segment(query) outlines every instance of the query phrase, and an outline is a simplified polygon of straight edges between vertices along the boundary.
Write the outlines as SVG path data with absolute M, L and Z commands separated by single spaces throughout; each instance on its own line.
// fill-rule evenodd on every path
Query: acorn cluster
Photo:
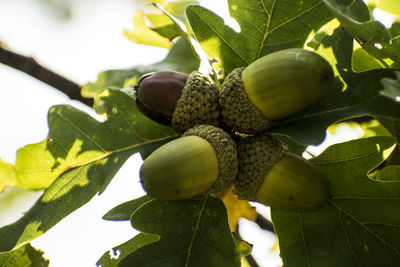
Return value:
M 269 54 L 255 61 L 246 67 L 236 69 L 227 76 L 219 89 L 208 77 L 196 72 L 188 74 L 166 71 L 148 74 L 140 78 L 136 87 L 136 105 L 140 111 L 153 120 L 169 126 L 182 136 L 158 148 L 144 160 L 140 173 L 141 184 L 146 192 L 157 199 L 168 200 L 177 200 L 189 198 L 199 194 L 217 193 L 233 185 L 239 198 L 257 202 L 285 210 L 300 212 L 314 211 L 319 209 L 326 203 L 329 193 L 328 181 L 316 167 L 303 158 L 289 152 L 286 144 L 266 131 L 284 119 L 311 106 L 323 97 L 332 85 L 334 77 L 333 71 L 329 63 L 316 53 L 303 49 L 291 48 Z

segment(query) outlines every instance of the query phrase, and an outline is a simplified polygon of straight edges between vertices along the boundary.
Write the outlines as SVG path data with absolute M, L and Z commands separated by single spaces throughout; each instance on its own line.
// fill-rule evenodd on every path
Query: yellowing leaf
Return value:
M 136 43 L 145 45 L 149 45 L 164 48 L 170 48 L 172 44 L 170 40 L 161 36 L 161 35 L 154 31 L 149 28 L 146 24 L 146 19 L 145 15 L 143 11 L 136 11 L 133 18 L 133 23 L 134 27 L 133 31 L 124 30 L 124 35 L 130 40 Z
M 232 187 L 221 193 L 220 197 L 224 203 L 226 207 L 228 214 L 228 220 L 231 231 L 234 232 L 236 229 L 238 222 L 239 218 L 245 218 L 252 221 L 255 221 L 257 214 L 255 207 L 251 206 L 248 201 L 244 200 L 239 200 L 237 196 L 232 193 L 233 187 Z
M 12 187 L 16 186 L 17 181 L 15 173 L 15 170 L 13 165 L 5 162 L 0 159 L 0 193 L 3 192 L 6 187 Z

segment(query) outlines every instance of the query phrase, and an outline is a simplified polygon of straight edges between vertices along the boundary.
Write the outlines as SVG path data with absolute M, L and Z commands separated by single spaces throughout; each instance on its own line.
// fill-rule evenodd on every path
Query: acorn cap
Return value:
M 288 151 L 286 144 L 273 136 L 265 134 L 266 135 L 251 136 L 245 137 L 237 142 L 237 147 L 239 163 L 238 172 L 238 177 L 233 183 L 235 187 L 235 193 L 242 199 L 253 201 L 257 201 L 257 193 L 264 181 L 265 176 L 269 171 L 282 157 Z
M 217 156 L 219 169 L 218 178 L 215 183 L 206 193 L 217 193 L 229 187 L 236 178 L 238 173 L 238 165 L 237 150 L 235 142 L 232 139 L 225 131 L 217 127 L 209 125 L 196 125 L 184 133 L 183 136 L 189 136 L 194 135 L 203 138 L 209 142 L 213 148 Z
M 176 132 L 181 133 L 197 124 L 205 124 L 217 126 L 220 124 L 220 114 L 218 101 L 219 95 L 219 91 L 216 85 L 206 76 L 199 72 L 192 72 L 189 76 L 183 89 L 182 94 L 176 105 L 175 109 L 172 116 L 171 126 Z
M 238 132 L 251 134 L 255 133 L 259 133 L 269 128 L 270 126 L 270 121 L 262 115 L 261 111 L 254 106 L 248 97 L 242 80 L 242 73 L 245 68 L 237 68 L 230 73 L 225 79 L 221 87 L 219 103 L 221 107 L 221 113 L 223 122 L 233 130 Z
M 237 194 L 242 198 L 253 201 L 256 201 L 265 205 L 285 210 L 299 212 L 306 212 L 318 210 L 327 202 L 329 194 L 329 183 L 323 174 L 313 165 L 303 158 L 288 152 L 285 144 L 274 137 L 269 135 L 262 135 L 254 137 L 246 137 L 238 143 L 239 171 L 238 178 L 234 183 Z

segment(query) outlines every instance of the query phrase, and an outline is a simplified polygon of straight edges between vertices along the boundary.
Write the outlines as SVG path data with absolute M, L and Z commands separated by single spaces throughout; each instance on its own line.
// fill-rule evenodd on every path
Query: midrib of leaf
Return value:
M 275 6 L 275 4 L 277 0 L 274 0 L 272 4 L 271 9 L 272 10 L 268 11 L 263 1 L 261 1 L 261 3 L 265 12 L 267 13 L 268 17 L 267 23 L 266 30 L 264 34 L 262 42 L 261 42 L 257 52 L 257 57 L 255 58 L 259 58 L 261 55 L 262 49 L 268 38 L 272 33 L 281 27 L 289 23 L 315 8 L 322 4 L 322 2 L 318 2 L 318 3 L 314 5 L 300 13 L 281 24 L 270 30 L 270 25 L 273 13 Z
M 306 260 L 309 267 L 311 267 L 310 259 L 309 254 L 308 246 L 307 246 L 304 233 L 303 229 L 303 225 L 302 220 L 301 213 L 297 213 L 299 214 L 299 219 L 301 235 L 304 247 L 305 247 L 306 255 Z
M 206 196 L 203 201 L 201 208 L 199 212 L 195 228 L 193 232 L 193 235 L 188 248 L 187 257 L 185 263 L 185 267 L 188 267 L 189 265 L 190 257 L 192 248 L 197 235 L 198 230 L 199 232 L 199 227 L 201 220 L 202 215 L 205 209 L 205 206 L 207 202 L 208 198 L 208 196 Z
M 348 236 L 348 234 L 344 226 L 342 218 L 342 213 L 339 209 L 339 221 L 346 240 L 347 245 L 349 248 L 353 257 L 356 261 L 358 266 L 361 266 L 359 261 L 353 249 L 353 245 L 352 247 L 350 240 Z
M 332 200 L 329 200 L 330 203 L 337 209 L 339 213 L 343 212 L 345 214 L 355 222 L 361 226 L 363 228 L 369 233 L 381 242 L 392 250 L 398 255 L 400 255 L 400 254 L 399 250 L 394 247 L 377 234 L 363 223 L 360 221 L 349 212 L 342 208 Z M 356 257 L 356 259 L 358 263 L 358 259 Z M 388 258 L 388 259 L 390 263 L 390 258 Z
M 57 113 L 56 114 L 70 125 L 75 129 L 81 134 L 98 147 L 102 152 L 106 152 L 104 148 L 89 136 L 78 127 L 72 122 L 64 116 L 57 111 Z
M 199 16 L 194 12 L 193 12 L 198 18 L 200 20 L 211 29 L 211 31 L 215 33 L 221 41 L 233 51 L 247 64 L 249 64 L 248 60 L 242 55 L 223 38 L 211 25 L 206 22 Z
M 127 124 L 129 128 L 132 132 L 139 140 L 144 141 L 145 141 L 145 138 L 141 137 L 134 128 L 134 127 L 131 122 L 126 116 L 118 107 L 118 105 L 116 105 L 114 101 L 113 102 L 111 97 L 110 101 L 115 105 L 113 105 L 121 115 L 122 116 L 124 120 Z
M 260 1 L 262 6 L 263 6 L 264 11 L 267 13 L 268 17 L 266 28 L 262 41 L 260 44 L 258 49 L 256 58 L 259 58 L 261 54 L 262 49 L 268 37 L 270 32 L 269 31 L 271 21 L 275 5 L 276 1 L 277 0 L 274 0 L 272 3 L 271 9 L 272 10 L 268 11 L 263 1 Z

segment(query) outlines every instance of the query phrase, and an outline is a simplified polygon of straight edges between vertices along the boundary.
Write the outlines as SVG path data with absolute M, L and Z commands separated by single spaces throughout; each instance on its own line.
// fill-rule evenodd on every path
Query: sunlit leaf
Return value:
M 5 267 L 19 267 L 23 266 L 38 267 L 45 267 L 49 265 L 49 261 L 43 257 L 43 252 L 38 250 L 33 247 L 28 243 L 14 250 L 7 252 L 0 252 L 0 266 Z
M 236 251 L 236 246 L 227 222 L 227 216 L 225 208 L 222 202 L 218 199 L 209 197 L 184 200 L 182 201 L 161 201 L 155 200 L 148 202 L 135 211 L 131 218 L 131 222 L 133 227 L 140 231 L 160 235 L 159 241 L 139 249 L 124 258 L 121 262 L 119 266 L 142 266 L 146 265 L 159 266 L 230 266 L 228 267 L 240 266 L 240 258 Z
M 385 12 L 393 14 L 399 17 L 400 17 L 400 2 L 397 0 L 380 0 L 378 1 L 379 5 L 377 7 Z
M 0 193 L 2 193 L 6 187 L 13 187 L 17 185 L 17 178 L 15 174 L 14 167 L 12 164 L 7 163 L 0 159 Z
M 28 212 L 18 221 L 0 229 L 0 251 L 6 251 L 43 234 L 67 215 L 89 201 L 95 194 L 104 190 L 115 174 L 123 164 L 133 153 L 145 151 L 146 156 L 149 152 L 149 147 L 153 149 L 177 136 L 169 127 L 160 125 L 150 120 L 137 111 L 132 98 L 120 90 L 105 90 L 101 95 L 101 100 L 110 106 L 107 118 L 104 122 L 97 121 L 87 114 L 70 106 L 64 105 L 52 107 L 49 112 L 49 138 L 38 145 L 33 145 L 35 149 L 30 149 L 31 145 L 23 148 L 23 153 L 18 153 L 15 168 L 19 183 L 28 188 L 48 187 L 42 196 Z
M 140 10 L 136 11 L 132 20 L 134 29 L 132 31 L 124 30 L 124 35 L 130 40 L 136 43 L 146 45 L 154 46 L 164 48 L 170 48 L 172 44 L 169 39 L 162 36 L 158 33 L 149 28 L 146 24 L 146 18 L 144 12 Z
M 370 20 L 368 8 L 366 6 L 361 0 L 351 1 L 346 1 L 345 5 L 343 1 L 333 0 L 322 0 L 325 4 L 334 14 L 349 34 L 355 38 L 366 51 L 375 57 L 382 60 L 384 59 L 388 59 L 399 62 L 400 60 L 400 42 L 397 38 L 393 40 L 389 32 L 381 22 L 374 20 Z
M 400 182 L 396 181 L 381 181 L 373 180 L 368 177 L 368 172 L 376 167 L 387 157 L 393 149 L 395 144 L 392 137 L 373 137 L 348 142 L 332 146 L 319 156 L 313 159 L 312 163 L 325 174 L 330 183 L 330 191 L 331 197 L 327 205 L 319 211 L 307 213 L 295 213 L 272 209 L 272 217 L 279 240 L 279 244 L 284 266 L 288 267 L 295 266 L 395 266 L 400 265 L 400 233 L 399 229 L 400 221 Z
M 209 57 L 219 61 L 215 65 L 218 71 L 224 71 L 225 74 L 230 73 L 234 68 L 246 66 L 256 59 L 274 51 L 291 47 L 303 47 L 309 33 L 318 29 L 332 18 L 331 14 L 322 3 L 320 0 L 286 1 L 280 1 L 270 0 L 266 1 L 254 0 L 229 0 L 228 3 L 230 14 L 238 23 L 240 27 L 240 32 L 237 32 L 225 24 L 223 19 L 212 12 L 200 6 L 189 6 L 186 11 L 191 27 L 195 36 Z
M 132 253 L 138 249 L 142 247 L 158 241 L 161 238 L 157 235 L 142 233 L 140 233 L 134 237 L 126 242 L 113 248 L 109 251 L 103 254 L 97 263 L 97 266 L 108 267 L 117 267 L 119 263 L 123 258 Z
M 248 201 L 244 200 L 239 200 L 237 195 L 232 192 L 233 188 L 232 187 L 219 194 L 219 196 L 224 203 L 228 213 L 228 221 L 230 228 L 232 232 L 236 231 L 239 219 L 241 218 L 245 218 L 252 221 L 255 221 L 257 214 L 255 207 L 251 206 Z

